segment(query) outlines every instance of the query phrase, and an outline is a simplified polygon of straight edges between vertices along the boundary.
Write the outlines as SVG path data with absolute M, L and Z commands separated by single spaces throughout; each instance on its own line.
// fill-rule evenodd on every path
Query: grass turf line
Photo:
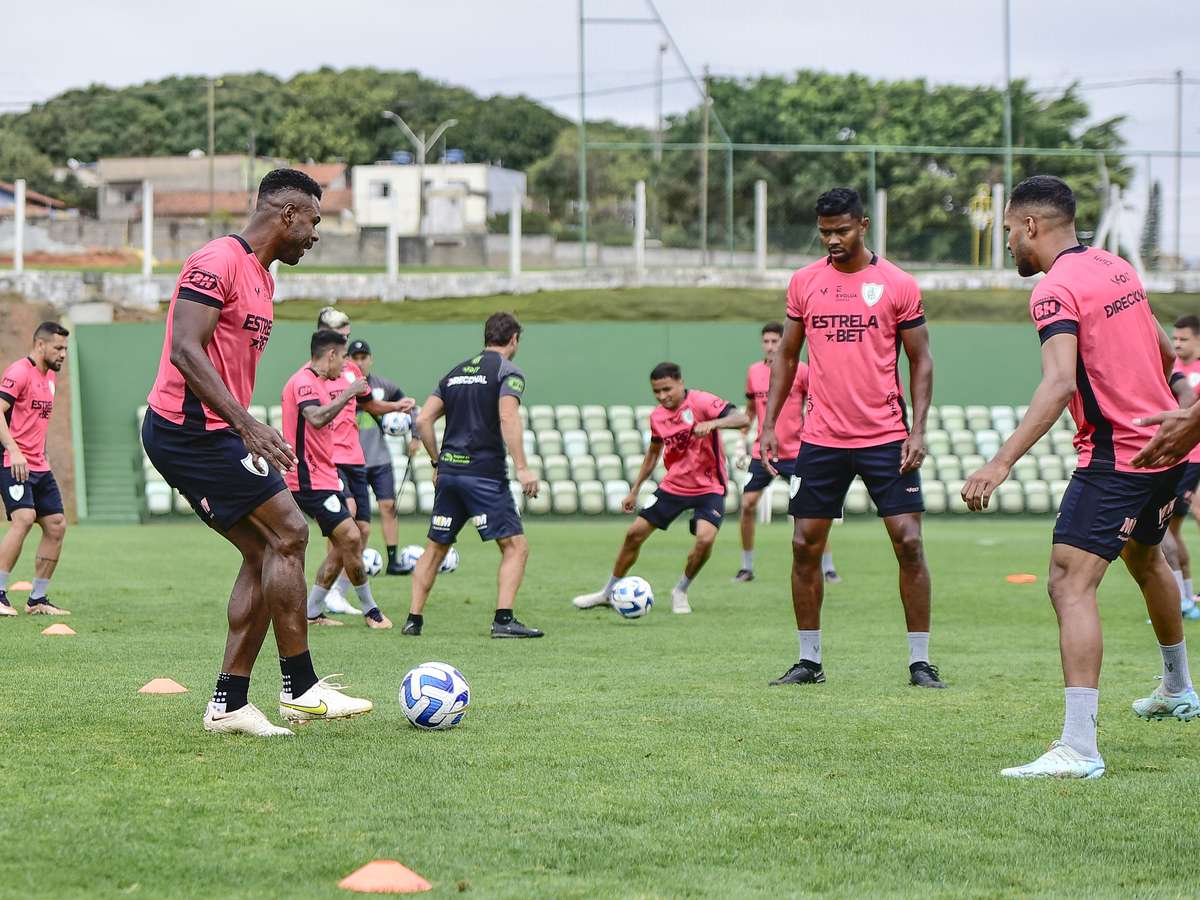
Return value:
M 436 585 L 420 640 L 350 626 L 316 631 L 311 642 L 319 674 L 338 671 L 378 708 L 363 720 L 307 725 L 294 740 L 262 741 L 206 735 L 199 722 L 224 646 L 224 601 L 237 568 L 236 554 L 200 525 L 82 526 L 71 531 L 51 595 L 72 611 L 76 638 L 40 637 L 46 619 L 0 620 L 0 653 L 9 674 L 0 719 L 0 838 L 15 851 L 0 856 L 0 896 L 344 897 L 335 882 L 371 858 L 397 858 L 435 883 L 434 897 L 469 891 L 485 897 L 770 897 L 805 894 L 1179 896 L 1196 891 L 1190 867 L 1150 864 L 1195 853 L 1187 808 L 1200 756 L 1193 728 L 1137 721 L 1127 703 L 1151 688 L 1161 663 L 1138 595 L 1126 574 L 1115 570 L 1100 589 L 1108 656 L 1101 688 L 1101 746 L 1110 771 L 1099 783 L 1011 782 L 997 776 L 1000 767 L 1033 759 L 1059 731 L 1062 699 L 1055 623 L 1043 590 L 1051 520 L 931 520 L 926 529 L 935 595 L 932 653 L 951 689 L 925 692 L 907 686 L 907 652 L 892 555 L 879 522 L 859 519 L 833 531 L 833 551 L 846 583 L 827 590 L 824 645 L 829 684 L 813 688 L 767 688 L 797 656 L 787 588 L 788 529 L 782 522 L 759 530 L 756 582 L 731 585 L 740 554 L 733 521 L 691 591 L 694 615 L 672 616 L 668 597 L 690 540 L 682 525 L 649 541 L 635 572 L 652 581 L 659 603 L 646 619 L 626 623 L 608 610 L 578 612 L 568 599 L 604 583 L 624 522 L 529 522 L 532 557 L 517 616 L 549 633 L 533 642 L 488 641 L 497 553 L 467 536 L 461 569 Z M 395 700 L 400 680 L 410 666 L 435 658 L 458 665 L 472 684 L 474 704 L 460 729 L 420 734 L 407 725 Z M 270 635 L 250 695 L 274 719 L 279 676 Z M 407 607 L 408 579 L 376 577 L 375 597 L 398 625 Z M 175 677 L 193 691 L 179 696 L 138 696 L 137 687 L 160 674 Z M 1003 577 L 1016 570 L 1038 573 L 1035 586 L 1009 586 Z M 315 533 L 308 558 L 311 577 L 323 545 Z M 418 540 L 419 523 L 408 519 L 401 543 Z M 29 576 L 29 547 L 12 580 Z

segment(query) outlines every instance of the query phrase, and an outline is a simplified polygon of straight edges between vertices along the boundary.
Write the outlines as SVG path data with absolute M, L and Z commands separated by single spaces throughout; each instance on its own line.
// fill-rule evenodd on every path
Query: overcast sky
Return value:
M 175 74 L 213 74 L 261 69 L 285 76 L 322 65 L 410 69 L 484 93 L 522 93 L 542 99 L 567 116 L 577 116 L 577 79 L 577 0 L 442 0 L 438 3 L 294 0 L 286 5 L 227 0 L 182 3 L 177 0 L 123 0 L 119 16 L 109 4 L 68 0 L 45 3 L 17 0 L 19 13 L 7 16 L 5 49 L 0 58 L 0 109 L 9 110 L 91 82 L 125 85 Z M 856 3 L 813 3 L 806 0 L 657 0 L 658 8 L 695 73 L 708 64 L 716 74 L 747 75 L 812 68 L 890 78 L 924 77 L 935 82 L 1002 84 L 1002 0 L 860 0 Z M 1170 76 L 1177 67 L 1200 79 L 1200 4 L 1191 0 L 1093 0 L 1086 4 L 1061 0 L 1012 0 L 1012 76 L 1043 86 Z M 652 82 L 659 33 L 650 27 L 597 25 L 586 31 L 589 90 Z M 1174 88 L 1167 84 L 1086 91 L 1096 118 L 1126 114 L 1125 136 L 1132 148 L 1171 149 L 1174 141 Z M 588 115 L 644 124 L 653 123 L 652 90 L 588 98 Z M 1200 258 L 1200 159 L 1184 162 L 1184 252 Z M 1200 84 L 1184 88 L 1184 148 L 1200 151 Z M 648 9 L 645 0 L 585 0 L 589 17 L 644 16 Z M 1171 248 L 1174 187 L 1171 160 L 1152 164 L 1166 191 L 1164 245 Z M 695 93 L 679 82 L 664 89 L 668 113 L 695 104 Z M 667 80 L 683 76 L 680 59 L 668 56 L 664 69 Z

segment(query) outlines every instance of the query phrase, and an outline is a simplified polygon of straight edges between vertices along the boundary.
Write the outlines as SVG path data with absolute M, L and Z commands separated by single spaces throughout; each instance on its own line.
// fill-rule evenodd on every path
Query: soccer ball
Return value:
M 425 730 L 445 730 L 458 725 L 464 717 L 470 702 L 470 688 L 462 673 L 452 666 L 441 662 L 426 662 L 406 673 L 399 692 L 399 702 L 407 718 L 415 727 Z
M 404 413 L 393 411 L 384 414 L 381 418 L 381 425 L 386 434 L 390 436 L 400 436 L 406 434 L 411 430 L 412 422 L 412 418 L 408 413 Z
M 368 576 L 375 576 L 382 570 L 383 564 L 383 560 L 381 554 L 373 548 L 367 547 L 362 554 L 362 560 L 363 566 Z
M 404 573 L 411 573 L 415 567 L 416 563 L 424 553 L 424 549 L 418 545 L 409 545 L 402 548 L 397 558 L 400 570 Z
M 457 570 L 460 562 L 459 554 L 455 548 L 451 547 L 443 560 L 439 569 L 440 574 L 451 573 Z
M 619 580 L 614 587 L 611 602 L 613 607 L 625 618 L 638 618 L 647 614 L 653 604 L 653 596 L 650 584 L 640 577 L 631 576 Z

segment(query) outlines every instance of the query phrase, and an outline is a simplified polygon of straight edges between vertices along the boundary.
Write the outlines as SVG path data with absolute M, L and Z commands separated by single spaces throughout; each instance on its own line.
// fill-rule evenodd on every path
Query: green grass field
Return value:
M 363 720 L 308 725 L 292 740 L 259 741 L 207 735 L 200 720 L 224 647 L 224 600 L 236 569 L 236 554 L 198 524 L 73 529 L 51 595 L 72 611 L 76 637 L 41 637 L 46 619 L 0 620 L 0 653 L 6 672 L 0 719 L 0 897 L 337 897 L 337 880 L 373 858 L 398 859 L 433 882 L 436 896 L 525 897 L 962 896 L 1195 897 L 1195 805 L 1200 731 L 1175 723 L 1150 725 L 1133 717 L 1128 702 L 1151 688 L 1160 660 L 1137 593 L 1127 575 L 1115 570 L 1101 589 L 1108 655 L 1101 693 L 1101 745 L 1110 773 L 1097 783 L 1013 782 L 997 777 L 1001 766 L 1029 761 L 1059 732 L 1062 699 L 1054 619 L 1044 594 L 1050 520 L 933 519 L 926 530 L 935 591 L 933 657 L 951 688 L 940 692 L 907 687 L 906 647 L 890 549 L 876 520 L 853 521 L 834 531 L 834 552 L 846 582 L 826 592 L 824 687 L 767 688 L 797 656 L 787 590 L 788 528 L 782 522 L 760 531 L 757 582 L 730 585 L 738 560 L 737 532 L 731 521 L 692 591 L 693 616 L 672 616 L 668 596 L 689 540 L 683 526 L 652 539 L 635 571 L 653 582 L 660 604 L 643 621 L 625 622 L 609 611 L 577 612 L 568 598 L 603 583 L 623 522 L 530 522 L 532 558 L 517 614 L 549 632 L 541 641 L 489 641 L 496 551 L 466 536 L 460 572 L 440 579 L 420 639 L 355 627 L 319 630 L 311 642 L 319 674 L 337 673 L 378 708 Z M 452 662 L 468 676 L 475 701 L 462 726 L 449 733 L 419 733 L 407 725 L 395 698 L 404 671 L 427 659 Z M 250 698 L 274 718 L 278 672 L 270 637 Z M 400 621 L 407 606 L 408 580 L 378 577 L 374 590 L 385 611 Z M 155 676 L 171 676 L 193 690 L 179 696 L 142 696 L 136 688 Z M 1036 585 L 1010 586 L 1005 574 L 1036 572 Z M 401 539 L 419 541 L 419 522 L 408 520 Z M 30 576 L 32 546 L 13 577 Z

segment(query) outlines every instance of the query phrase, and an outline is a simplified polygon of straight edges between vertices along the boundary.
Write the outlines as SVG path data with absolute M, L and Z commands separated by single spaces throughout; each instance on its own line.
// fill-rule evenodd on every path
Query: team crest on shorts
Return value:
M 885 285 L 876 283 L 864 283 L 862 290 L 862 295 L 864 300 L 868 307 L 873 307 L 883 296 Z
M 268 472 L 267 465 L 263 459 L 254 456 L 250 453 L 240 460 L 244 468 L 252 473 L 261 477 L 265 477 Z
M 800 489 L 802 478 L 794 475 L 789 479 L 789 496 L 794 499 Z
M 25 491 L 25 486 L 22 484 L 13 484 L 8 487 L 8 491 L 11 497 L 15 501 L 20 501 L 24 495 Z
M 337 494 L 330 494 L 323 503 L 323 505 L 330 513 L 338 513 L 341 509 L 341 501 Z

